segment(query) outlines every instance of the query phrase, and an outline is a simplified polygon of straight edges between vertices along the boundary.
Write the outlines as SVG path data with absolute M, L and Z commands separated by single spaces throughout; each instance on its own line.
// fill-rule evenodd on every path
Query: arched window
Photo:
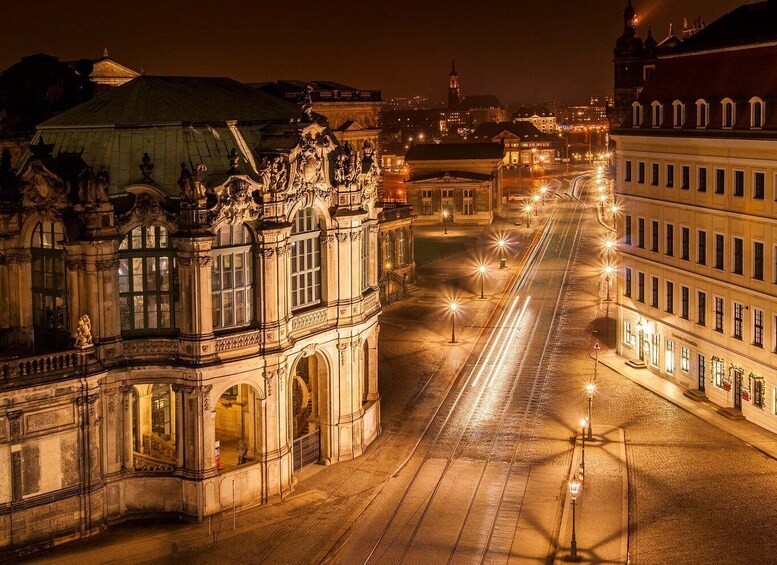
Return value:
M 159 226 L 144 227 L 135 227 L 125 238 L 119 247 L 119 282 L 121 331 L 165 330 L 175 327 L 174 311 L 175 263 L 173 250 L 166 228 Z
M 38 223 L 34 229 L 31 242 L 31 259 L 33 327 L 36 335 L 36 341 L 45 344 L 50 339 L 56 339 L 57 343 L 48 344 L 59 346 L 63 336 L 67 337 L 68 327 L 66 274 L 65 267 L 64 234 L 61 224 L 44 221 Z
M 673 126 L 676 128 L 680 128 L 684 126 L 685 120 L 685 106 L 680 100 L 675 100 L 673 103 L 673 113 L 674 117 L 673 122 Z
M 151 423 L 152 433 L 166 440 L 171 439 L 171 398 L 169 385 L 153 385 L 151 403 Z
M 643 106 L 637 102 L 634 102 L 632 106 L 633 112 L 633 127 L 641 127 L 643 120 Z
M 370 255 L 369 257 L 370 236 L 369 238 L 370 231 L 368 225 L 362 229 L 361 245 L 360 249 L 362 290 L 366 290 L 370 286 L 369 265 Z
M 211 273 L 213 325 L 214 329 L 242 326 L 251 323 L 253 319 L 253 268 L 250 233 L 244 225 L 228 226 L 220 229 L 216 235 L 212 254 Z
M 663 106 L 659 101 L 655 101 L 651 103 L 652 111 L 652 127 L 656 128 L 660 127 L 663 123 Z
M 764 108 L 764 104 L 763 100 L 757 97 L 755 97 L 750 100 L 751 114 L 751 128 L 755 129 L 759 129 L 763 127 L 764 123 L 764 119 L 765 113 Z
M 722 101 L 722 126 L 724 129 L 728 129 L 732 128 L 734 123 L 735 107 L 734 102 L 730 99 L 727 98 Z
M 697 112 L 697 128 L 706 128 L 709 122 L 709 104 L 705 100 L 701 99 L 696 102 Z
M 396 266 L 395 253 L 394 239 L 390 233 L 386 233 L 384 240 L 384 243 L 383 247 L 384 253 L 383 261 L 385 270 L 388 271 L 392 269 Z
M 404 266 L 407 262 L 407 247 L 406 236 L 404 230 L 400 230 L 398 233 L 397 242 L 397 266 Z
M 291 254 L 292 267 L 291 272 L 292 311 L 317 304 L 321 302 L 321 265 L 320 226 L 319 219 L 313 208 L 306 208 L 299 211 L 295 217 L 292 224 L 291 243 L 292 247 Z

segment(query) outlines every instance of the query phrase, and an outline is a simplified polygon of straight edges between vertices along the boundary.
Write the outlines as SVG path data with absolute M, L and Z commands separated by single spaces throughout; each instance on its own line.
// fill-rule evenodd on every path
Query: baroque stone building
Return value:
M 6 548 L 85 536 L 110 523 L 137 516 L 169 514 L 197 521 L 228 508 L 260 504 L 293 488 L 295 471 L 309 462 L 334 463 L 359 456 L 381 430 L 377 371 L 379 297 L 377 259 L 379 170 L 374 152 L 340 145 L 324 120 L 309 111 L 228 79 L 141 76 L 40 125 L 30 148 L 13 175 L 4 175 L 0 199 L 0 544 Z

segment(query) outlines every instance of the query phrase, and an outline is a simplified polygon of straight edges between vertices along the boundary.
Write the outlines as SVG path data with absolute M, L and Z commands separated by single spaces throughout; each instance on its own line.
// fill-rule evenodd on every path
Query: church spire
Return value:
M 629 0 L 623 14 L 624 20 L 624 30 L 636 30 L 636 13 L 631 0 Z
M 452 60 L 452 65 L 450 75 L 451 77 L 456 76 L 458 76 L 455 65 L 455 57 L 453 57 Z
M 458 76 L 455 66 L 455 57 L 453 57 L 449 84 L 448 101 L 448 109 L 451 110 L 458 109 L 461 100 Z

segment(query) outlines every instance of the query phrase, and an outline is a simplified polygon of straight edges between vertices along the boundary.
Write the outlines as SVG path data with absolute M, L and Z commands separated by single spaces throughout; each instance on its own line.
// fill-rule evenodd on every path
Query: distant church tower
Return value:
M 458 75 L 455 66 L 455 58 L 453 58 L 449 84 L 448 101 L 448 110 L 455 110 L 459 108 L 461 99 Z
M 636 32 L 637 22 L 636 13 L 631 1 L 629 0 L 623 14 L 624 22 L 624 31 L 617 41 L 614 51 L 614 88 L 613 105 L 609 113 L 610 125 L 615 128 L 619 127 L 631 113 L 631 105 L 637 98 L 644 84 L 643 73 L 645 50 L 643 42 Z

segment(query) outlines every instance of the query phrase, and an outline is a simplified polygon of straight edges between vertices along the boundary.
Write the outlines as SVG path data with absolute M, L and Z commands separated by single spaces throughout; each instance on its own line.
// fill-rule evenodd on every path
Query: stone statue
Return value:
M 101 203 L 108 202 L 110 197 L 108 197 L 110 182 L 110 176 L 104 165 L 101 165 L 99 170 L 95 177 L 97 192 L 97 200 Z
M 265 191 L 272 193 L 280 192 L 286 189 L 288 174 L 288 165 L 283 156 L 277 156 L 273 157 L 264 157 L 261 162 L 260 167 L 260 174 Z
M 154 165 L 151 161 L 151 158 L 147 152 L 144 152 L 139 167 L 141 171 L 142 175 L 142 182 L 153 184 L 152 176 L 153 176 Z
M 85 314 L 79 318 L 75 338 L 75 347 L 81 349 L 89 348 L 93 346 L 93 341 L 90 317 Z
M 109 176 L 103 165 L 97 175 L 95 175 L 92 167 L 86 167 L 79 177 L 78 188 L 78 199 L 82 204 L 91 205 L 108 202 L 107 189 L 109 182 Z
M 203 180 L 204 174 L 207 170 L 207 166 L 201 163 L 196 167 L 194 175 L 189 171 L 184 162 L 181 162 L 181 172 L 178 183 L 181 193 L 181 200 L 190 204 L 195 204 L 202 203 L 206 197 L 206 190 Z
M 229 161 L 230 167 L 228 171 L 229 174 L 240 174 L 239 165 L 240 156 L 236 148 L 233 148 L 229 155 Z

